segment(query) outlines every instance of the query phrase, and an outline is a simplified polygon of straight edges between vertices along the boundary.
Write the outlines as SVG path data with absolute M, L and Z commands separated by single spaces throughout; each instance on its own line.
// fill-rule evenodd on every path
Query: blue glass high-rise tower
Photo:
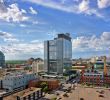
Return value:
M 69 33 L 65 33 L 67 34 L 58 34 L 57 38 L 54 38 L 54 40 L 49 40 L 44 42 L 44 64 L 45 70 L 49 73 L 63 74 L 64 69 L 69 69 L 71 67 L 72 63 L 71 60 L 72 62 L 72 45 L 71 38 Z
M 5 66 L 5 58 L 4 54 L 0 51 L 0 67 L 4 68 Z

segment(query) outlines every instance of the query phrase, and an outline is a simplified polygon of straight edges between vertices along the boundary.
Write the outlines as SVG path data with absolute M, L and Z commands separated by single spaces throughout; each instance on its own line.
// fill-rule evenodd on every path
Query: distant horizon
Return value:
M 29 57 L 31 58 L 26 59 L 4 59 L 7 61 L 15 61 L 13 60 L 17 61 L 21 61 L 19 60 L 23 61 L 30 60 L 28 59 L 33 58 L 35 57 Z M 93 57 L 100 57 L 102 56 L 92 56 L 92 57 L 84 58 L 79 57 L 79 58 L 72 58 L 72 60 L 75 59 L 80 59 L 80 58 L 83 59 L 91 59 Z M 44 60 L 44 58 L 38 57 L 35 58 L 39 58 L 40 58 Z M 108 59 L 110 59 L 110 56 L 107 56 Z M 101 55 L 104 56 L 106 55 Z
M 44 57 L 44 41 L 54 39 L 58 33 L 70 33 L 70 34 L 72 38 L 72 54 L 73 58 L 88 58 L 94 56 L 104 56 L 102 55 L 110 56 L 110 13 L 109 15 L 110 7 L 110 0 L 105 0 L 103 4 L 103 0 L 93 0 L 95 1 L 89 0 L 47 0 L 45 3 L 45 0 L 19 0 L 21 1 L 15 0 L 0 0 L 0 51 L 4 52 L 6 59 L 6 60 L 17 59 L 26 59 L 30 57 Z

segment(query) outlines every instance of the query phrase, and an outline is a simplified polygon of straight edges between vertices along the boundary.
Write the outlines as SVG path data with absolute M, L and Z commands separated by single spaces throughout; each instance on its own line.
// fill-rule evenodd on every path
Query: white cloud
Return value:
M 43 52 L 44 48 L 43 50 L 44 46 L 43 48 L 43 42 L 42 42 L 38 41 L 40 42 L 34 43 L 29 42 L 31 43 L 15 43 L 8 45 L 4 45 L 6 46 L 2 45 L 0 46 L 0 50 L 4 52 L 6 57 L 6 59 L 11 59 L 9 58 L 14 59 L 28 59 L 30 57 L 41 57 L 42 56 L 43 58 Z
M 37 40 L 32 40 L 31 43 L 39 43 L 41 41 Z
M 47 1 L 43 0 L 24 0 L 27 1 L 38 4 L 39 5 L 45 6 L 51 8 L 59 10 L 68 12 L 72 13 L 81 14 L 90 15 L 94 15 L 101 18 L 104 18 L 104 15 L 103 14 L 99 12 L 97 8 L 94 8 L 90 7 L 90 3 L 93 1 L 89 0 L 80 0 L 82 1 L 78 0 L 71 0 L 71 4 L 70 2 L 68 6 L 68 2 L 67 4 L 68 0 L 62 0 L 58 2 L 57 2 L 53 0 L 45 0 Z
M 39 25 L 39 21 L 33 21 L 33 24 L 37 25 L 38 23 Z
M 13 42 L 13 43 L 9 41 L 15 41 L 17 40 L 12 34 L 4 32 L 0 32 L 0 37 L 4 39 L 4 40 L 6 39 L 8 43 L 7 45 L 2 45 L 1 43 L 0 48 L 0 50 L 4 52 L 6 56 L 7 59 L 11 57 L 11 58 L 15 59 L 25 59 L 31 57 L 43 57 L 44 43 L 43 41 L 39 40 L 34 40 L 27 43 L 22 43 L 22 41 L 18 42 Z M 73 51 L 100 51 L 106 50 L 110 48 L 110 32 L 104 32 L 98 37 L 94 36 L 96 35 L 88 36 L 80 36 L 76 38 L 72 39 L 72 43 Z M 15 58 L 14 57 L 15 55 Z
M 53 29 L 53 27 L 50 27 L 50 30 L 47 34 L 48 36 L 53 37 L 57 37 L 57 34 L 61 32 L 59 32 Z
M 2 4 L 4 0 L 0 0 L 0 1 Z
M 4 39 L 5 42 L 19 42 L 19 40 L 13 37 L 13 38 Z
M 110 47 L 110 39 L 109 35 L 110 37 L 110 32 L 103 32 L 100 37 L 97 37 L 94 35 L 90 37 L 86 36 L 81 36 L 76 38 L 72 40 L 73 50 L 73 51 L 77 50 L 82 51 L 90 50 L 95 51 L 100 50 L 98 51 L 103 50 L 108 50 L 106 49 Z
M 79 5 L 79 12 L 85 12 L 89 10 L 89 0 L 82 0 L 82 1 Z
M 25 21 L 29 19 L 28 17 L 24 15 L 26 12 L 24 9 L 19 10 L 21 9 L 19 9 L 17 4 L 12 4 L 8 6 L 10 7 L 6 7 L 5 5 L 2 4 L 4 3 L 0 3 L 0 19 L 4 20 L 8 22 L 12 21 L 15 22 Z
M 49 24 L 45 21 L 41 21 L 43 20 L 37 21 L 39 20 L 36 20 L 32 21 L 33 26 L 34 25 L 39 25 L 37 24 L 42 25 Z
M 2 30 L 0 33 L 0 37 L 5 38 L 12 38 L 12 34 L 6 32 L 2 32 Z
M 22 9 L 21 8 L 21 12 L 26 14 L 27 13 L 26 10 Z
M 33 14 L 38 14 L 38 12 L 31 7 L 28 9 L 30 9 L 30 13 Z
M 82 0 L 81 4 L 80 2 L 79 4 L 77 13 L 82 13 L 88 15 L 96 15 L 97 17 L 104 18 L 104 15 L 98 12 L 99 11 L 95 8 L 91 8 L 90 5 L 90 0 Z
M 6 57 L 6 59 L 11 59 L 9 58 L 14 59 L 25 59 L 31 57 L 38 57 L 36 56 L 40 57 L 43 56 L 43 51 L 44 49 L 43 42 L 39 40 L 34 40 L 30 42 L 26 43 L 25 43 L 21 40 L 18 39 L 14 37 L 14 35 L 10 33 L 4 32 L 1 31 L 0 34 L 0 38 L 1 38 L 8 44 L 3 45 L 2 43 L 0 46 L 0 51 L 4 52 L 4 53 Z
M 60 3 L 55 1 L 49 0 L 44 1 L 46 0 L 24 0 L 27 1 L 38 4 L 43 6 L 50 7 L 51 8 L 60 10 L 70 12 L 74 12 L 74 6 L 72 7 L 73 6 L 69 7 L 71 6 L 66 6 L 64 3 L 63 5 L 61 1 Z
M 110 5 L 110 0 L 97 0 L 97 4 L 100 9 L 109 7 Z
M 28 25 L 22 24 L 18 25 L 21 27 L 26 27 Z
M 104 41 L 110 41 L 110 32 L 103 32 L 102 36 L 101 34 L 101 39 Z
M 1 38 L 6 42 L 19 42 L 19 40 L 17 39 L 10 33 L 0 31 L 0 38 Z

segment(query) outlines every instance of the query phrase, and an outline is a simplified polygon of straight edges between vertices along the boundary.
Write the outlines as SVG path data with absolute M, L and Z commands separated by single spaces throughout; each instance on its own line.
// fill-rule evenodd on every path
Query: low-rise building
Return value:
M 100 85 L 103 83 L 103 79 L 104 75 L 103 77 L 103 72 L 86 72 L 82 74 L 81 77 L 81 78 L 80 82 L 83 83 L 93 84 Z
M 90 62 L 93 63 L 94 63 L 100 58 L 96 56 L 95 57 L 91 57 Z
M 37 73 L 36 74 L 40 72 L 43 72 L 44 70 L 44 62 L 43 61 L 39 61 L 35 60 L 32 64 L 32 69 L 33 73 Z
M 99 70 L 103 69 L 101 70 L 103 70 L 104 66 L 104 62 L 102 61 L 98 61 L 94 63 L 94 69 Z
M 104 74 L 105 73 L 96 71 L 94 72 L 82 72 L 80 82 L 82 83 L 93 84 L 98 85 L 102 85 L 106 84 L 110 85 L 110 76 L 104 76 Z
M 4 97 L 3 100 L 36 100 L 40 99 L 43 95 L 43 93 L 41 89 L 42 88 L 36 88 L 32 87 L 30 88 L 29 88 L 14 94 L 7 97 Z M 1 100 L 1 99 L 0 98 L 0 100 Z
M 7 75 L 6 75 L 3 80 L 3 88 L 7 90 L 8 91 L 12 91 L 25 88 L 26 86 L 27 84 L 28 86 L 28 82 L 31 80 L 36 79 L 36 75 L 32 73 L 11 73 Z
M 49 90 L 54 90 L 58 88 L 60 85 L 60 81 L 56 79 L 42 79 L 38 80 L 33 80 L 29 82 L 28 86 L 29 88 L 32 87 L 40 87 L 43 81 L 44 82 L 48 85 L 48 87 Z

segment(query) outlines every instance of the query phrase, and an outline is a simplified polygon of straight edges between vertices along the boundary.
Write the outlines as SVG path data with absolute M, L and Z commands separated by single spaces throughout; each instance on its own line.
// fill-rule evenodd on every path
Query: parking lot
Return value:
M 83 98 L 83 100 L 110 100 L 110 90 L 104 89 L 89 88 L 86 88 L 82 86 L 78 85 L 75 90 L 72 90 L 72 93 L 68 93 L 68 97 L 63 97 L 62 100 L 68 100 L 66 99 L 71 100 L 81 100 L 79 99 Z

